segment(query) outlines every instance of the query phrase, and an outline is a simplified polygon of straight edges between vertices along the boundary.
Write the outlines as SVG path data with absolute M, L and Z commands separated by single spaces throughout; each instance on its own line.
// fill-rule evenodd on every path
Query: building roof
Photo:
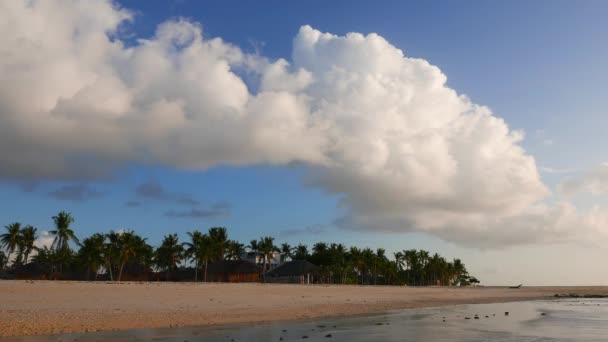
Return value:
M 262 268 L 248 261 L 244 260 L 223 260 L 221 261 L 213 262 L 209 264 L 207 272 L 212 274 L 213 273 L 260 273 L 262 270 Z
M 287 262 L 275 268 L 267 273 L 270 276 L 276 277 L 289 276 L 302 276 L 311 273 L 319 273 L 319 267 L 305 260 L 295 260 L 293 261 Z

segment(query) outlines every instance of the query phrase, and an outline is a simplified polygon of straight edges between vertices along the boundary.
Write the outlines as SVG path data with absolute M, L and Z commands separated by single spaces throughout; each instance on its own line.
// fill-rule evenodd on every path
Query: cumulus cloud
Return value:
M 520 146 L 524 133 L 510 129 L 505 121 L 446 85 L 447 77 L 427 60 L 411 58 L 377 34 L 350 33 L 339 37 L 304 25 L 294 38 L 292 59 L 270 60 L 256 54 L 248 54 L 219 38 L 206 38 L 200 25 L 183 19 L 160 23 L 153 37 L 141 38 L 131 47 L 120 41 L 120 24 L 131 19 L 131 14 L 107 1 L 67 2 L 8 1 L 0 4 L 0 163 L 0 176 L 11 177 L 87 179 L 107 176 L 120 165 L 131 162 L 200 170 L 217 165 L 300 164 L 308 170 L 306 183 L 341 196 L 346 215 L 335 222 L 347 229 L 422 231 L 453 241 L 477 246 L 564 239 L 576 234 L 572 227 L 595 232 L 603 211 L 582 214 L 568 204 L 549 206 L 542 204 L 549 192 L 541 180 L 534 159 Z M 247 84 L 240 74 L 252 75 L 257 84 Z M 186 212 L 169 212 L 172 217 L 188 216 Z M 206 210 L 189 216 L 207 216 Z
M 78 184 L 74 185 L 65 185 L 59 188 L 48 193 L 50 197 L 60 200 L 78 202 L 83 202 L 90 199 L 102 196 L 102 193 L 96 190 L 91 188 L 85 184 Z

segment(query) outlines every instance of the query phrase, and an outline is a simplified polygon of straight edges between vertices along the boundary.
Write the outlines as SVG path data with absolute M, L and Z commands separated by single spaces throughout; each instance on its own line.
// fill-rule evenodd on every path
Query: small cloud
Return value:
M 48 193 L 49 196 L 59 200 L 71 201 L 76 202 L 82 202 L 94 198 L 99 197 L 103 194 L 91 188 L 84 184 L 79 184 L 77 185 L 66 185 Z
M 545 172 L 543 173 L 559 174 L 574 173 L 580 171 L 576 169 L 562 168 L 542 167 L 540 167 L 540 171 Z
M 150 180 L 146 182 L 139 185 L 135 188 L 135 192 L 137 196 L 144 198 L 157 199 L 165 199 L 169 196 L 159 182 L 155 180 Z
M 188 194 L 171 193 L 165 190 L 159 182 L 155 180 L 150 180 L 138 185 L 135 189 L 135 193 L 137 197 L 145 199 L 159 200 L 168 201 L 172 201 L 184 205 L 195 206 L 200 204 L 199 200 L 194 199 L 192 195 Z
M 38 188 L 40 184 L 39 182 L 35 181 L 23 181 L 19 183 L 20 188 L 25 192 L 32 192 Z
M 600 165 L 592 169 L 584 174 L 577 177 L 569 178 L 557 185 L 557 190 L 561 195 L 572 196 L 578 193 L 588 193 L 595 196 L 608 194 L 608 165 L 605 163 L 601 163 Z
M 535 138 L 539 141 L 542 146 L 548 147 L 552 146 L 556 143 L 555 140 L 550 138 L 545 130 L 541 129 L 539 129 L 535 131 Z
M 186 205 L 190 205 L 195 206 L 200 204 L 200 202 L 189 195 L 180 195 L 175 198 L 175 199 L 177 203 Z
M 541 142 L 543 146 L 549 147 L 554 145 L 554 140 L 550 139 L 543 139 Z
M 289 229 L 278 232 L 278 236 L 283 237 L 287 237 L 299 235 L 317 235 L 326 232 L 328 226 L 321 224 L 314 224 L 303 228 L 299 228 Z
M 132 200 L 127 202 L 124 204 L 128 207 L 137 207 L 141 205 L 141 202 L 136 201 Z
M 231 210 L 231 206 L 226 203 L 218 203 L 208 208 L 193 208 L 189 210 L 185 211 L 178 211 L 172 210 L 165 212 L 165 216 L 172 218 L 181 218 L 204 219 L 209 219 L 226 217 L 230 216 Z

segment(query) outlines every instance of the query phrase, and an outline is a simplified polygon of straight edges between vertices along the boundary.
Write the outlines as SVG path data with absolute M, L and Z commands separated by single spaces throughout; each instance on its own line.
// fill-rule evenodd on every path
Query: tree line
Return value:
M 373 250 L 369 248 L 347 247 L 343 244 L 319 242 L 314 244 L 311 250 L 304 244 L 292 246 L 286 242 L 276 246 L 274 237 L 268 236 L 250 241 L 248 245 L 229 239 L 226 227 L 213 227 L 204 232 L 196 230 L 187 233 L 187 241 L 181 242 L 177 234 L 169 234 L 164 236 L 160 245 L 155 248 L 143 237 L 131 230 L 111 231 L 107 233 L 96 233 L 80 241 L 71 228 L 75 218 L 69 213 L 63 211 L 52 217 L 55 229 L 48 232 L 54 238 L 50 246 L 35 247 L 38 236 L 37 228 L 30 225 L 24 226 L 17 222 L 5 226 L 5 233 L 0 235 L 0 269 L 15 269 L 20 266 L 32 263 L 50 272 L 86 273 L 86 279 L 96 279 L 99 273 L 105 272 L 112 281 L 120 281 L 125 273 L 138 274 L 153 270 L 164 272 L 168 281 L 170 273 L 189 268 L 194 270 L 194 281 L 206 281 L 209 263 L 224 260 L 240 260 L 250 253 L 261 257 L 263 278 L 270 267 L 270 261 L 276 254 L 280 255 L 281 262 L 292 260 L 306 260 L 319 267 L 321 282 L 340 284 L 394 285 L 423 286 L 427 285 L 464 286 L 479 283 L 477 279 L 469 275 L 464 264 L 460 259 L 448 260 L 436 253 L 432 255 L 427 251 L 411 249 L 395 252 L 390 260 L 383 248 Z

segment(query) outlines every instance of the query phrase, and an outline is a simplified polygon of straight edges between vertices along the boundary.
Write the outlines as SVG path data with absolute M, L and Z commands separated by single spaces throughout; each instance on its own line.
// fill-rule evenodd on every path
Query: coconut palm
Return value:
M 7 260 L 6 254 L 1 250 L 0 251 L 0 271 L 4 269 L 4 265 L 6 264 Z
M 213 227 L 209 229 L 208 234 L 213 244 L 213 248 L 215 253 L 214 259 L 218 260 L 222 260 L 225 258 L 225 254 L 228 241 L 227 230 L 225 227 Z
M 5 248 L 7 252 L 5 264 L 6 266 L 10 260 L 11 255 L 19 246 L 21 242 L 21 224 L 17 222 L 10 224 L 5 226 L 6 232 L 0 236 L 0 242 L 3 248 Z
M 99 269 L 104 264 L 105 258 L 104 254 L 105 248 L 105 243 L 106 235 L 99 233 L 97 233 L 85 239 L 79 244 L 80 248 L 78 252 L 78 257 L 82 264 L 86 265 L 87 271 L 86 279 L 88 280 L 91 272 L 94 272 L 95 278 L 96 280 Z
M 156 250 L 155 261 L 156 265 L 161 269 L 164 269 L 166 273 L 166 279 L 169 280 L 169 272 L 176 270 L 179 263 L 183 259 L 184 248 L 179 242 L 177 234 L 170 234 L 164 236 L 163 240 L 160 247 Z
M 110 276 L 110 280 L 114 282 L 113 270 L 118 262 L 119 255 L 120 251 L 120 233 L 110 230 L 110 232 L 105 235 L 105 242 L 103 251 L 104 261 L 104 266 L 109 274 Z
M 241 260 L 246 251 L 245 249 L 245 245 L 234 240 L 229 240 L 227 246 L 227 251 L 226 258 L 229 260 Z
M 291 259 L 292 257 L 292 247 L 287 243 L 282 243 L 281 246 L 280 250 L 281 252 L 281 261 L 282 263 L 286 261 L 287 258 Z
M 264 282 L 266 279 L 266 272 L 268 269 L 269 262 L 271 257 L 274 252 L 278 252 L 279 250 L 274 244 L 274 238 L 269 236 L 265 237 L 261 237 L 258 243 L 259 252 L 263 254 L 264 260 L 264 265 L 263 270 Z
M 23 261 L 26 265 L 28 263 L 30 254 L 35 248 L 35 242 L 38 237 L 37 234 L 37 228 L 30 225 L 28 225 L 21 229 L 20 233 L 21 237 L 20 237 L 23 250 Z
M 69 226 L 74 222 L 74 218 L 70 215 L 72 214 L 62 211 L 57 215 L 52 217 L 55 224 L 55 229 L 48 232 L 55 236 L 51 247 L 58 251 L 64 251 L 69 248 L 69 244 L 70 240 L 74 241 L 75 243 L 79 242 L 74 232 Z
M 201 246 L 203 238 L 203 234 L 198 230 L 187 233 L 190 238 L 190 242 L 183 242 L 184 250 L 184 257 L 187 259 L 191 259 L 195 264 L 195 282 L 199 281 L 198 280 L 198 276 L 199 264 L 201 260 L 200 255 Z
M 298 244 L 294 249 L 292 259 L 297 260 L 307 260 L 310 256 L 307 246 L 303 244 Z
M 207 282 L 207 274 L 209 261 L 212 261 L 216 253 L 215 254 L 214 248 L 214 244 L 211 238 L 207 234 L 203 234 L 200 243 L 198 251 L 197 249 L 197 254 L 199 258 L 200 262 L 204 263 L 204 282 Z
M 124 231 L 120 236 L 119 241 L 119 253 L 118 253 L 120 265 L 118 279 L 119 283 L 121 281 L 124 268 L 126 264 L 133 261 L 137 258 L 140 253 L 142 246 L 145 242 L 145 239 L 142 239 L 136 235 L 133 231 Z

